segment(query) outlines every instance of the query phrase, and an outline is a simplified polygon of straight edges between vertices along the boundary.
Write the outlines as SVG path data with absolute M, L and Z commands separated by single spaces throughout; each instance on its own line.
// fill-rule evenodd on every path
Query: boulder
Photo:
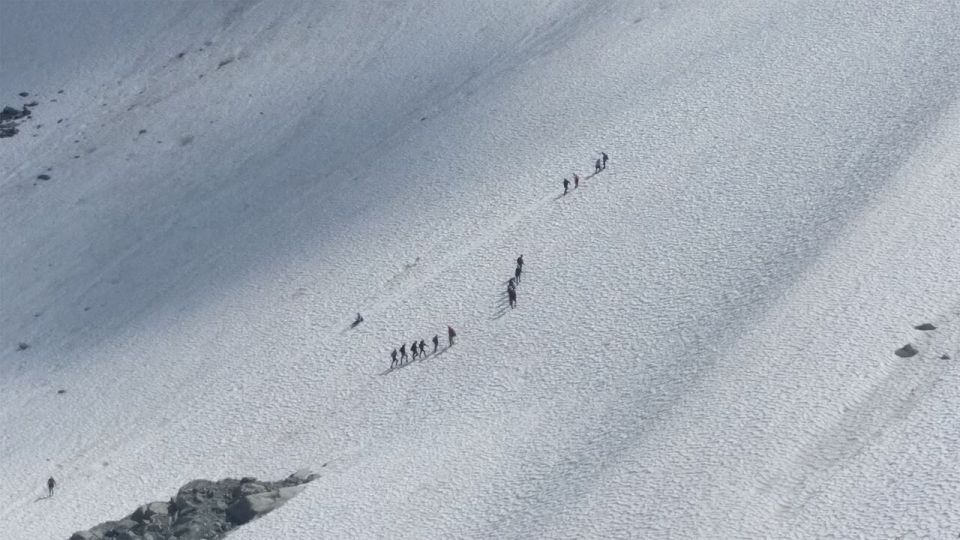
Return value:
M 925 331 L 929 331 L 936 330 L 936 326 L 930 323 L 924 323 L 913 327 L 917 330 Z
M 896 350 L 895 353 L 898 357 L 904 358 L 908 358 L 914 356 L 918 354 L 918 350 L 908 343 L 902 347 Z
M 89 531 L 78 531 L 73 534 L 68 540 L 101 540 L 101 537 L 96 535 Z
M 265 492 L 242 497 L 228 508 L 226 513 L 230 521 L 238 525 L 244 524 L 261 515 L 268 513 L 284 502 L 280 500 L 279 493 L 275 492 Z
M 245 496 L 260 493 L 267 491 L 267 488 L 261 484 L 255 483 L 245 483 L 240 486 L 238 492 L 238 496 Z

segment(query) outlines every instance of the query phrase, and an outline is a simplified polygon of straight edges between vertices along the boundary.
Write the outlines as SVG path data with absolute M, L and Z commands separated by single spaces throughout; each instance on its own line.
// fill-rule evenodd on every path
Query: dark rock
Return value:
M 138 132 L 139 135 L 142 135 L 147 133 L 147 130 L 145 129 L 140 129 Z
M 909 343 L 898 349 L 894 352 L 898 357 L 907 358 L 915 356 L 919 352 Z
M 19 342 L 17 348 L 20 351 L 27 350 L 30 346 L 30 345 L 24 342 Z
M 80 531 L 73 534 L 68 540 L 100 540 L 100 537 L 89 531 Z
M 227 510 L 226 514 L 230 521 L 238 525 L 244 524 L 259 516 L 270 512 L 282 503 L 277 492 L 263 492 L 244 496 L 230 506 Z
M 40 104 L 36 101 L 31 101 L 31 102 L 24 105 L 25 109 L 27 107 L 35 107 L 39 105 Z
M 65 389 L 59 389 L 56 393 L 61 395 L 66 393 L 68 391 Z
M 929 331 L 936 330 L 936 326 L 930 323 L 924 323 L 914 327 L 917 330 L 925 331 Z
M 77 533 L 76 540 L 139 539 L 152 538 L 156 540 L 219 540 L 235 527 L 273 510 L 301 492 L 305 488 L 303 484 L 316 476 L 306 470 L 301 470 L 278 482 L 261 482 L 250 476 L 240 480 L 227 478 L 216 482 L 205 480 L 194 480 L 183 486 L 172 499 L 166 502 L 155 502 L 141 505 L 129 516 L 117 522 L 105 522 L 85 532 Z
M 943 354 L 940 358 L 943 360 L 949 360 L 952 358 L 947 354 Z
M 32 113 L 27 109 L 19 110 L 9 106 L 5 106 L 0 112 L 0 122 L 5 122 L 13 120 L 17 120 L 30 115 Z
M 20 92 L 18 95 L 21 97 L 28 97 L 29 95 L 29 93 L 27 92 Z
M 51 177 L 49 175 L 45 174 L 41 174 L 37 176 L 37 179 L 47 181 L 45 180 L 50 180 Z

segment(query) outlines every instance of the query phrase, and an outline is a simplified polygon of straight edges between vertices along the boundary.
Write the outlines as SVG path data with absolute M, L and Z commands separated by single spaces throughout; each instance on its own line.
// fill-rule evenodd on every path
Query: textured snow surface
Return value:
M 38 99 L 32 120 L 0 149 L 0 539 L 60 538 L 169 495 L 193 478 L 276 477 L 309 466 L 323 475 L 287 506 L 235 532 L 232 538 L 647 537 L 956 537 L 960 532 L 960 74 L 960 6 L 954 0 L 809 2 L 772 0 L 224 2 L 14 1 L 0 5 L 0 106 Z M 391 349 L 444 331 L 449 323 L 460 333 L 455 347 L 388 372 Z M 505 285 L 521 252 L 526 262 L 516 310 L 505 309 Z M 612 156 L 607 171 L 589 177 L 600 149 Z M 562 197 L 561 180 L 577 172 L 581 187 Z M 51 473 L 61 484 L 53 499 L 39 499 Z M 920 353 L 906 360 L 892 353 L 908 342 Z M 347 328 L 358 310 L 367 320 L 354 330 Z

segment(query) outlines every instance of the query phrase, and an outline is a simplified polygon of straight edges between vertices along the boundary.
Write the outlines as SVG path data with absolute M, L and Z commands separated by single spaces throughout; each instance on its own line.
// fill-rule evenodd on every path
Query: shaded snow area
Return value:
M 193 478 L 276 478 L 303 467 L 320 475 L 286 505 L 233 531 L 230 538 L 852 538 L 956 538 L 960 530 L 960 10 L 956 0 L 807 2 L 778 0 L 174 1 L 7 0 L 0 5 L 0 105 L 32 114 L 15 119 L 17 135 L 0 139 L 0 506 L 0 539 L 61 539 L 176 492 Z M 429 354 L 390 370 L 390 351 L 422 338 Z M 507 306 L 506 287 L 520 253 L 525 261 L 515 309 Z M 600 150 L 611 156 L 606 170 L 593 174 Z M 564 196 L 562 182 L 577 173 L 581 183 Z M 447 324 L 459 333 L 447 348 Z

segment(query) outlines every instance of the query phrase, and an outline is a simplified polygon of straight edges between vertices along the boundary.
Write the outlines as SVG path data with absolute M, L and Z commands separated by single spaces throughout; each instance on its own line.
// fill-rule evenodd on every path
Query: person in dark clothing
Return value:
M 398 353 L 396 349 L 394 349 L 391 354 L 391 369 L 395 367 L 398 361 L 397 356 Z
M 411 346 L 412 356 L 412 360 L 416 360 L 418 356 L 419 352 L 418 347 L 418 342 L 416 341 L 415 340 Z
M 523 259 L 523 255 L 520 255 L 517 259 L 517 266 L 522 268 L 522 267 L 524 263 Z
M 53 477 L 50 477 L 47 482 L 48 492 L 48 497 L 52 497 L 53 495 L 54 489 L 56 485 L 56 482 Z
M 574 185 L 575 189 L 579 187 L 579 183 L 580 179 L 578 175 L 574 173 L 573 177 L 574 181 Z
M 354 321 L 351 326 L 352 328 L 357 326 L 361 323 L 362 323 L 364 319 L 363 318 L 362 316 L 358 311 L 356 319 Z
M 508 282 L 508 287 L 507 285 L 508 290 L 513 289 L 515 289 L 516 285 L 515 277 L 511 277 Z
M 516 290 L 512 288 L 508 289 L 508 293 L 509 303 L 511 308 L 515 308 L 516 304 L 517 296 Z
M 453 326 L 448 325 L 448 346 L 452 346 L 454 343 L 454 338 L 457 336 L 456 331 L 451 327 Z
M 515 279 L 517 284 L 519 284 L 521 279 L 522 268 L 523 267 L 519 266 L 515 269 Z
M 407 359 L 406 346 L 404 343 L 400 348 L 401 362 L 402 365 L 406 360 Z
M 598 158 L 595 163 L 595 173 L 600 173 L 603 167 L 602 164 L 602 158 Z
M 569 181 L 565 178 L 564 177 L 563 183 L 564 191 L 564 195 L 568 193 L 568 191 Z
M 439 342 L 439 339 L 438 335 L 435 335 L 432 340 L 433 346 L 433 352 L 435 353 L 437 350 Z
M 601 152 L 602 156 L 602 169 L 605 169 L 607 165 L 607 162 L 609 158 L 607 154 L 605 152 Z
M 420 356 L 422 357 L 426 356 L 425 345 L 426 345 L 424 340 L 420 340 L 419 345 Z

